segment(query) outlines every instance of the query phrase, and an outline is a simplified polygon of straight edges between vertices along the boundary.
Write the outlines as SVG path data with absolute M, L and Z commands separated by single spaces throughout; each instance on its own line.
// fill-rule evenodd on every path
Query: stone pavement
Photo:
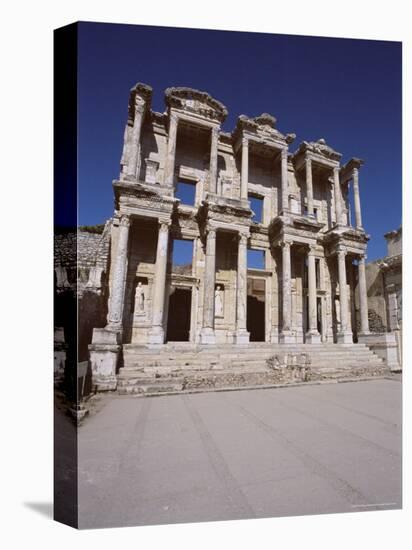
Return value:
M 370 381 L 270 389 L 139 398 L 114 396 L 79 429 L 79 527 L 86 528 L 223 520 L 401 508 L 401 383 L 397 380 Z

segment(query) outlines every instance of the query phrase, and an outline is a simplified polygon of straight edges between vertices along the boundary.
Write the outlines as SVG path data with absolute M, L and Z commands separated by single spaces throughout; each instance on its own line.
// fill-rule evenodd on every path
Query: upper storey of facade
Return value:
M 214 211 L 218 214 L 230 210 L 245 226 L 267 228 L 281 241 L 291 228 L 332 239 L 338 234 L 350 232 L 363 242 L 367 240 L 362 225 L 358 171 L 363 162 L 355 157 L 342 167 L 340 153 L 333 150 L 322 138 L 315 142 L 302 142 L 293 154 L 288 150 L 296 136 L 292 133 L 283 133 L 278 130 L 276 118 L 266 113 L 253 118 L 241 114 L 231 134 L 221 129 L 228 113 L 225 106 L 205 92 L 183 87 L 168 88 L 165 92 L 165 113 L 154 112 L 151 108 L 152 88 L 144 84 L 138 84 L 131 90 L 119 181 L 114 181 L 117 209 L 126 204 L 125 195 L 158 196 L 167 212 Z M 350 200 L 350 189 L 354 199 Z M 354 212 L 350 211 L 353 202 Z

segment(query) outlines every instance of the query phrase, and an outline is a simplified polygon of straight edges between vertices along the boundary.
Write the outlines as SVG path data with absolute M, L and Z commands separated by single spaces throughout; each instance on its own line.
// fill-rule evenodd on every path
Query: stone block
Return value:
M 93 333 L 92 344 L 99 344 L 116 345 L 121 343 L 121 331 L 111 330 L 107 328 L 94 328 Z
M 359 335 L 358 341 L 365 344 L 377 355 L 382 358 L 389 369 L 393 371 L 398 371 L 402 370 L 402 366 L 399 355 L 398 345 L 395 333 L 371 333 L 369 334 Z
M 89 347 L 90 353 L 90 359 L 92 374 L 92 383 L 97 391 L 102 391 L 115 390 L 117 386 L 117 376 L 116 378 L 121 347 L 117 345 L 113 346 L 102 344 L 92 345 Z

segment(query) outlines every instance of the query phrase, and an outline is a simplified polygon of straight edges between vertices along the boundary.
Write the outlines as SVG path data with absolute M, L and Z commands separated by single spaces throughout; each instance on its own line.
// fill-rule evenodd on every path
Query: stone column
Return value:
M 309 324 L 306 336 L 306 341 L 310 343 L 320 343 L 320 335 L 317 328 L 317 296 L 316 277 L 316 273 L 314 249 L 310 245 L 308 253 L 308 314 Z
M 241 199 L 248 199 L 248 179 L 249 173 L 248 175 L 249 158 L 248 139 L 244 137 L 242 139 L 242 155 L 241 178 Z
M 354 168 L 352 174 L 353 186 L 354 198 L 355 220 L 355 225 L 356 229 L 362 229 L 361 207 L 360 203 L 359 184 L 359 172 L 357 168 Z
M 128 260 L 127 256 L 128 250 L 128 242 L 130 223 L 130 217 L 123 214 L 120 219 L 118 234 L 117 247 L 111 285 L 108 318 L 108 324 L 107 328 L 120 331 L 122 328 L 122 321 L 124 301 L 124 294 Z
M 339 174 L 339 168 L 335 167 L 333 170 L 334 186 L 335 207 L 336 223 L 337 225 L 341 225 L 342 211 L 341 194 Z
M 285 213 L 289 209 L 288 190 L 288 168 L 287 163 L 288 161 L 287 156 L 288 152 L 285 147 L 281 152 L 281 184 L 282 206 L 282 212 Z
M 280 343 L 293 343 L 294 339 L 291 330 L 291 243 L 287 242 L 283 242 L 282 245 L 282 331 L 280 335 Z
M 201 344 L 214 344 L 215 342 L 214 322 L 215 312 L 215 278 L 216 256 L 216 228 L 209 228 L 207 235 L 206 248 L 204 275 L 203 315 L 201 335 Z
M 165 163 L 164 181 L 165 185 L 172 187 L 174 183 L 175 158 L 178 121 L 177 115 L 172 113 L 170 116 L 169 128 L 169 132 L 168 136 L 166 156 Z
M 307 203 L 307 212 L 309 216 L 314 216 L 313 196 L 312 173 L 312 162 L 310 158 L 306 158 L 306 181 Z
M 135 107 L 135 113 L 131 139 L 130 156 L 129 158 L 127 174 L 133 178 L 137 178 L 138 162 L 139 155 L 140 151 L 140 140 L 141 130 L 145 109 L 145 102 L 139 98 L 141 102 L 136 102 Z M 138 98 L 136 96 L 136 101 Z
M 360 256 L 358 263 L 358 274 L 359 294 L 360 316 L 360 330 L 361 334 L 369 334 L 368 308 L 367 291 L 366 283 L 365 262 L 365 256 Z
M 152 308 L 152 327 L 149 333 L 149 343 L 156 344 L 163 344 L 165 340 L 165 333 L 163 324 L 164 320 L 165 293 L 166 289 L 166 277 L 168 253 L 169 229 L 169 224 L 160 220 L 158 236 L 155 271 L 153 291 Z
M 237 289 L 237 320 L 236 343 L 248 343 L 250 334 L 247 331 L 247 238 L 248 238 L 246 234 L 239 234 L 238 253 Z
M 209 181 L 209 192 L 215 194 L 216 194 L 217 190 L 217 165 L 218 151 L 218 147 L 219 127 L 213 127 L 211 131 L 211 147 L 210 158 Z
M 348 329 L 348 295 L 347 288 L 346 265 L 346 250 L 340 247 L 339 247 L 337 252 L 338 258 L 338 276 L 339 280 L 340 302 L 340 310 L 341 322 L 340 331 L 337 336 L 338 343 L 353 343 L 352 333 Z

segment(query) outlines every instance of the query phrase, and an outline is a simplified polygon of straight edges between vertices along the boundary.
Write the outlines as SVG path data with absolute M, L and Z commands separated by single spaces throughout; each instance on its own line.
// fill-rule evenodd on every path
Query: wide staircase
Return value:
M 317 381 L 358 379 L 385 375 L 388 371 L 383 361 L 364 344 L 284 344 L 252 343 L 243 346 L 229 345 L 203 346 L 186 343 L 169 343 L 156 349 L 132 344 L 123 345 L 123 364 L 118 376 L 118 392 L 122 394 L 142 394 L 149 395 L 161 393 L 247 387 L 259 387 Z

